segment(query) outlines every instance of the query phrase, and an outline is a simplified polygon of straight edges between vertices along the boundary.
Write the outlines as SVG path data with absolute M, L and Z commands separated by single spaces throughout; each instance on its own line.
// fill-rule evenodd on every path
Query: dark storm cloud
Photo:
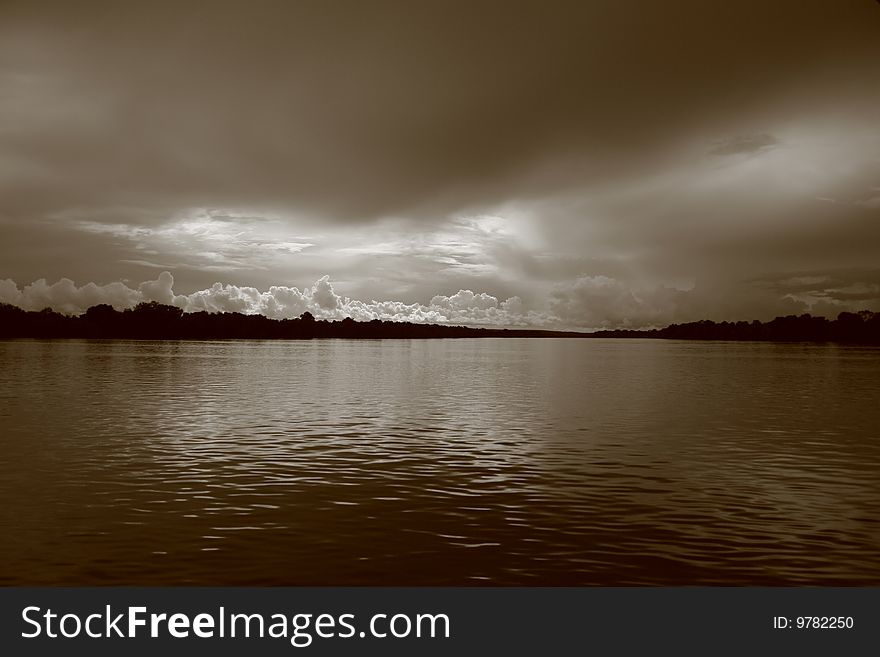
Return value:
M 878 33 L 870 21 L 875 8 L 863 2 L 837 2 L 832 12 L 824 2 L 677 3 L 574 2 L 554 3 L 223 2 L 207 5 L 183 3 L 7 3 L 3 12 L 4 72 L 7 101 L 3 148 L 14 171 L 3 193 L 20 212 L 93 204 L 201 205 L 285 203 L 319 214 L 325 219 L 440 212 L 503 201 L 515 193 L 537 194 L 600 170 L 625 168 L 715 113 L 740 115 L 817 67 L 857 57 Z M 546 179 L 534 174 L 546 163 L 569 159 L 573 169 Z
M 5 2 L 0 5 L 0 185 L 1 275 L 26 283 L 69 276 L 103 285 L 119 279 L 148 280 L 164 269 L 173 270 L 182 294 L 206 290 L 217 280 L 264 290 L 282 281 L 311 282 L 328 273 L 351 298 L 392 298 L 411 304 L 460 289 L 484 290 L 500 299 L 517 296 L 542 313 L 553 307 L 574 323 L 640 322 L 675 315 L 681 291 L 695 288 L 707 314 L 730 286 L 770 273 L 866 264 L 874 256 L 880 152 L 877 127 L 880 8 L 868 0 L 707 2 L 703 0 L 631 3 L 586 0 L 579 2 Z M 765 288 L 743 284 L 735 310 L 764 312 L 774 305 Z M 482 214 L 507 222 L 500 229 Z
M 774 292 L 776 296 L 785 297 L 808 303 L 817 314 L 831 314 L 845 310 L 880 309 L 880 269 L 873 268 L 853 268 L 830 271 L 826 270 L 790 272 L 785 275 L 765 276 L 754 281 L 757 285 Z

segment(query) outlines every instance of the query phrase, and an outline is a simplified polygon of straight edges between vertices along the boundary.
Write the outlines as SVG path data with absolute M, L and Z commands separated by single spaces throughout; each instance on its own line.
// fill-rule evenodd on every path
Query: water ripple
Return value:
M 880 411 L 880 349 L 837 346 L 630 341 L 511 340 L 238 342 L 0 341 L 2 422 L 0 584 L 56 584 L 880 584 Z

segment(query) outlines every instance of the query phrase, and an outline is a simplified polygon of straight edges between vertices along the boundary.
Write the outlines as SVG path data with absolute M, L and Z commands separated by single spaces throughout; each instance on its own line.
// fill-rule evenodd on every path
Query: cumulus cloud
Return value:
M 8 279 L 0 280 L 0 302 L 7 303 L 13 305 L 19 305 L 22 294 L 15 282 Z
M 104 286 L 91 283 L 78 287 L 72 280 L 65 278 L 51 285 L 41 279 L 20 289 L 11 279 L 0 280 L 0 301 L 29 310 L 51 309 L 68 314 L 80 314 L 93 305 L 108 304 L 119 310 L 133 307 L 139 303 L 153 301 L 177 306 L 188 312 L 233 312 L 262 315 L 275 319 L 295 318 L 307 311 L 321 319 L 340 319 L 351 317 L 359 321 L 381 320 L 503 326 L 547 325 L 556 319 L 546 314 L 526 310 L 518 296 L 500 302 L 495 296 L 461 289 L 452 296 L 437 295 L 427 305 L 390 300 L 358 300 L 337 294 L 327 274 L 308 287 L 270 286 L 265 292 L 250 286 L 216 283 L 209 287 L 189 294 L 175 294 L 173 290 L 174 278 L 170 272 L 165 271 L 155 280 L 143 282 L 134 289 L 119 281 Z
M 606 275 L 584 275 L 552 287 L 546 295 L 527 303 L 517 295 L 502 300 L 488 293 L 462 289 L 451 295 L 434 295 L 428 303 L 356 299 L 337 293 L 328 275 L 303 288 L 275 285 L 263 290 L 251 286 L 217 283 L 189 294 L 175 294 L 173 275 L 165 270 L 155 279 L 130 287 L 120 281 L 101 286 L 91 282 L 80 287 L 66 277 L 50 285 L 43 278 L 20 289 L 12 279 L 0 280 L 0 301 L 29 310 L 51 309 L 68 314 L 80 314 L 93 305 L 108 304 L 119 310 L 152 301 L 176 306 L 188 312 L 260 314 L 273 319 L 297 318 L 307 311 L 319 319 L 338 320 L 350 317 L 358 321 L 380 320 L 481 326 L 594 329 L 661 327 L 672 323 L 711 319 L 716 320 L 769 319 L 775 316 L 808 312 L 818 315 L 835 316 L 843 310 L 880 310 L 880 274 L 875 271 L 858 271 L 780 275 L 721 286 L 716 282 L 703 286 L 699 284 L 685 290 L 666 285 L 637 285 Z
M 455 295 L 449 296 L 437 295 L 432 298 L 430 305 L 445 308 L 459 310 L 476 309 L 485 310 L 498 306 L 498 301 L 496 297 L 484 293 L 476 294 L 469 290 L 460 290 Z
M 20 292 L 15 283 L 8 279 L 0 283 L 0 301 L 13 304 L 28 310 L 39 310 L 50 308 L 59 312 L 77 315 L 93 305 L 108 304 L 119 310 L 133 306 L 144 298 L 141 292 L 132 289 L 120 282 L 116 282 L 102 286 L 91 283 L 78 287 L 71 279 L 63 278 L 50 285 L 43 278 L 25 286 Z
M 149 281 L 141 283 L 138 289 L 143 298 L 165 304 L 174 304 L 174 294 L 172 290 L 174 279 L 170 272 L 165 271 L 161 273 L 156 281 Z
M 427 304 L 409 303 L 393 300 L 359 300 L 338 294 L 326 274 L 312 285 L 301 290 L 297 287 L 273 286 L 262 292 L 256 288 L 217 283 L 209 288 L 186 295 L 174 296 L 174 303 L 188 312 L 204 310 L 211 312 L 239 312 L 247 314 L 260 314 L 277 319 L 297 317 L 307 310 L 320 319 L 340 319 L 350 317 L 358 321 L 380 320 L 502 326 L 545 326 L 557 320 L 549 314 L 527 310 L 517 296 L 500 302 L 495 296 L 461 289 L 452 296 L 437 295 Z
M 329 276 L 325 275 L 316 282 L 313 290 L 312 297 L 322 310 L 331 311 L 338 309 L 340 306 L 340 299 L 335 293 L 329 280 Z

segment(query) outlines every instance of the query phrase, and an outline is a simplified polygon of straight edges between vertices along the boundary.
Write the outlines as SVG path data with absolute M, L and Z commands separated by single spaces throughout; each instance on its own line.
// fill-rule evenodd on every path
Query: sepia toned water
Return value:
M 854 346 L 642 340 L 468 339 L 413 341 L 1 341 L 0 359 L 0 584 L 246 584 L 381 585 L 880 584 L 880 349 Z

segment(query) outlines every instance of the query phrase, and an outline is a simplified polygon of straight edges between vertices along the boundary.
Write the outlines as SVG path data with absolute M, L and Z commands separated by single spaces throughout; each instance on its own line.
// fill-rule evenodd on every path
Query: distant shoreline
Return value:
M 246 315 L 238 313 L 185 313 L 178 307 L 151 302 L 123 311 L 117 311 L 105 304 L 92 307 L 80 316 L 69 316 L 46 309 L 42 311 L 26 311 L 8 304 L 0 304 L 0 338 L 57 338 L 205 340 L 234 339 L 317 339 L 324 338 L 377 339 L 510 338 L 622 338 L 741 341 L 787 341 L 880 343 L 880 312 L 841 313 L 835 320 L 807 315 L 778 317 L 768 322 L 714 322 L 709 320 L 671 325 L 661 329 L 620 329 L 585 332 L 533 329 L 483 328 L 375 320 L 359 322 L 349 318 L 334 321 L 317 320 L 308 312 L 295 319 L 273 319 L 260 315 Z

